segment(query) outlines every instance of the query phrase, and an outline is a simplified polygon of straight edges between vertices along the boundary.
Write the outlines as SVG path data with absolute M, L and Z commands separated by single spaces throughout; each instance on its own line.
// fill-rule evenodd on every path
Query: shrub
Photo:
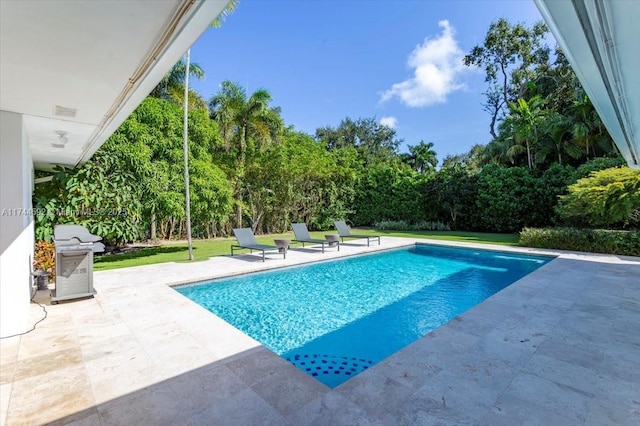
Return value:
M 410 229 L 417 231 L 451 231 L 450 225 L 440 222 L 421 221 L 411 225 Z
M 640 172 L 627 167 L 621 168 L 611 168 L 594 172 L 587 178 L 580 179 L 568 188 L 568 194 L 561 197 L 557 210 L 560 217 L 570 225 L 582 227 L 614 227 L 633 226 L 637 224 L 637 217 L 640 210 Z
M 640 230 L 623 231 L 594 229 L 562 228 L 524 228 L 520 234 L 519 245 L 530 247 L 602 253 L 636 256 L 640 256 Z
M 530 195 L 531 199 L 535 201 L 534 208 L 530 213 L 530 217 L 526 222 L 526 226 L 533 227 L 539 227 L 550 226 L 558 222 L 555 211 L 559 200 L 559 196 L 567 193 L 567 187 L 570 181 L 574 169 L 570 166 L 563 166 L 555 164 L 542 173 L 540 177 L 535 180 L 535 193 Z
M 360 176 L 359 182 L 356 186 L 353 213 L 348 219 L 356 226 L 367 225 L 383 221 L 399 221 L 416 222 L 425 219 L 424 209 L 425 185 L 429 177 L 407 168 L 396 168 L 386 165 L 379 166 L 367 168 L 366 173 Z
M 451 229 L 475 229 L 477 225 L 477 210 L 475 204 L 478 188 L 476 176 L 470 176 L 464 168 L 457 166 L 443 168 L 435 177 L 426 184 L 424 200 L 425 204 L 426 220 L 438 223 L 443 222 L 449 224 Z
M 375 223 L 374 227 L 379 230 L 399 230 L 404 231 L 408 230 L 419 231 L 450 231 L 450 226 L 439 222 L 420 221 L 414 224 L 410 224 L 406 221 L 402 220 L 392 221 L 394 220 L 386 220 Z
M 539 203 L 535 196 L 535 180 L 528 169 L 520 167 L 507 168 L 489 164 L 478 174 L 478 194 L 475 202 L 478 213 L 479 228 L 483 231 L 492 232 L 517 232 L 525 226 L 530 225 L 529 221 L 532 215 L 538 208 Z
M 403 220 L 385 220 L 374 223 L 374 228 L 380 230 L 408 230 L 409 226 L 408 222 Z
M 587 177 L 592 173 L 598 171 L 610 168 L 626 166 L 626 161 L 621 157 L 610 158 L 608 157 L 596 157 L 579 166 L 572 174 L 570 183 L 574 183 L 578 180 Z
M 35 245 L 33 264 L 34 271 L 43 271 L 48 272 L 49 280 L 53 281 L 55 278 L 55 248 L 54 243 L 46 241 L 38 241 Z

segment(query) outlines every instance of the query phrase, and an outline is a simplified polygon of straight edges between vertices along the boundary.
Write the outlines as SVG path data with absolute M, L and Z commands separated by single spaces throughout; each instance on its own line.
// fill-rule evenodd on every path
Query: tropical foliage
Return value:
M 120 146 L 111 141 L 95 154 L 92 159 L 79 169 L 58 168 L 51 181 L 39 186 L 34 199 L 37 215 L 36 240 L 49 240 L 53 233 L 53 228 L 56 224 L 75 223 L 83 225 L 96 234 L 115 244 L 119 244 L 139 238 L 142 213 L 142 199 L 143 188 L 137 184 L 136 173 L 144 174 L 144 166 L 136 161 L 140 154 L 126 147 Z M 149 150 L 144 146 L 140 146 L 142 155 Z
M 409 153 L 400 155 L 401 159 L 413 169 L 421 173 L 435 172 L 438 161 L 436 151 L 433 149 L 434 145 L 433 143 L 425 143 L 424 141 L 420 141 L 418 145 L 414 146 L 409 145 L 408 148 Z
M 292 222 L 304 222 L 313 230 L 330 229 L 334 220 L 345 219 L 353 225 L 421 230 L 444 229 L 514 233 L 526 228 L 560 225 L 631 228 L 638 227 L 640 185 L 637 173 L 623 166 L 608 134 L 562 53 L 545 45 L 546 28 L 539 23 L 530 28 L 500 20 L 491 25 L 483 45 L 475 46 L 465 59 L 465 64 L 483 68 L 488 85 L 485 108 L 489 113 L 490 143 L 473 146 L 469 152 L 446 157 L 439 170 L 435 144 L 424 140 L 404 142 L 391 127 L 380 124 L 375 117 L 346 118 L 336 125 L 318 128 L 313 135 L 287 126 L 268 89 L 261 88 L 251 93 L 229 79 L 207 101 L 198 94 L 189 95 L 189 167 L 193 236 L 203 238 L 231 235 L 231 228 L 251 226 L 256 234 L 287 232 Z M 87 163 L 76 169 L 57 168 L 50 182 L 37 185 L 34 199 L 37 209 L 36 238 L 48 239 L 55 223 L 81 223 L 114 245 L 141 239 L 183 239 L 186 231 L 182 137 L 184 63 L 180 62 Z M 203 70 L 191 64 L 191 77 L 203 77 Z
M 112 244 L 120 244 L 142 238 L 172 238 L 182 236 L 184 213 L 184 187 L 182 153 L 182 112 L 178 106 L 170 102 L 150 97 L 146 99 L 88 162 L 78 169 L 59 168 L 50 182 L 38 185 L 34 199 L 38 211 L 36 234 L 37 239 L 49 239 L 56 223 L 80 223 Z M 194 229 L 198 236 L 211 237 L 222 234 L 218 225 L 230 212 L 232 204 L 231 187 L 224 173 L 212 160 L 213 149 L 221 143 L 215 123 L 209 120 L 205 111 L 190 114 L 190 139 L 192 186 L 192 208 L 200 219 Z
M 618 156 L 611 139 L 562 52 L 556 48 L 554 52 L 544 41 L 547 30 L 544 24 L 538 23 L 529 28 L 521 24 L 511 24 L 502 18 L 490 25 L 483 44 L 474 47 L 464 59 L 466 65 L 484 68 L 489 88 L 486 93 L 485 109 L 490 115 L 490 143 L 482 150 L 475 149 L 470 155 L 477 157 L 480 164 L 494 163 L 509 166 L 525 165 L 531 169 L 545 169 L 554 163 L 576 166 L 593 157 Z
M 385 125 L 380 124 L 373 118 L 360 118 L 356 120 L 346 117 L 335 129 L 329 126 L 322 128 L 316 129 L 316 139 L 325 143 L 330 150 L 349 148 L 355 148 L 361 161 L 362 165 L 366 167 L 382 163 L 397 162 L 398 148 L 402 142 L 402 140 L 397 139 L 395 130 Z
M 224 145 L 224 154 L 226 158 L 226 171 L 233 183 L 236 212 L 234 226 L 239 228 L 243 227 L 243 207 L 247 205 L 251 196 L 251 190 L 245 183 L 245 172 L 251 166 L 250 161 L 264 148 L 279 141 L 284 127 L 279 108 L 272 108 L 268 106 L 272 99 L 270 93 L 264 89 L 259 89 L 248 97 L 245 91 L 239 84 L 229 81 L 224 81 L 219 92 L 210 99 L 211 118 L 218 124 Z
M 381 165 L 368 168 L 366 173 L 361 174 L 356 187 L 353 212 L 350 218 L 355 225 L 370 225 L 376 222 L 387 220 L 402 220 L 414 223 L 425 219 L 424 207 L 426 203 L 425 198 L 427 177 L 406 167 L 393 167 L 389 165 Z
M 606 228 L 636 226 L 640 223 L 640 170 L 634 170 L 626 168 L 612 168 L 594 172 L 588 177 L 580 179 L 568 187 L 568 193 L 562 197 L 557 209 L 561 217 L 568 223 L 575 226 L 602 227 Z

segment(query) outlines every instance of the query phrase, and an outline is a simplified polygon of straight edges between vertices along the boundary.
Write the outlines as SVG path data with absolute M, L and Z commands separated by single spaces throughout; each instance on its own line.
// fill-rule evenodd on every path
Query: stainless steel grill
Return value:
M 56 260 L 55 264 L 56 272 L 55 288 L 52 292 L 51 302 L 55 305 L 58 301 L 85 297 L 91 297 L 96 293 L 93 287 L 93 253 L 104 252 L 104 245 L 99 242 L 102 238 L 92 234 L 85 228 L 79 225 L 56 225 L 54 229 L 54 240 L 56 252 Z

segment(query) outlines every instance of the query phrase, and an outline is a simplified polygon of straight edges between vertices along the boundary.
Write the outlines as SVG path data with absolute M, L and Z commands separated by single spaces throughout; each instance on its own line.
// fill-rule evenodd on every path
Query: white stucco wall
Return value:
M 28 317 L 31 292 L 31 267 L 34 243 L 34 228 L 32 211 L 33 169 L 28 142 L 24 128 L 21 114 L 0 111 L 0 281 L 0 338 L 27 331 L 33 325 L 28 323 Z

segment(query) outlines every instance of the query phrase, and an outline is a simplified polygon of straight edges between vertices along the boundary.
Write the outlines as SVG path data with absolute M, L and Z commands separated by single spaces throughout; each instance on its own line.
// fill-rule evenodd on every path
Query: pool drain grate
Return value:
M 324 354 L 296 354 L 285 359 L 302 370 L 315 377 L 323 375 L 337 375 L 354 376 L 369 368 L 373 363 L 373 361 L 355 357 L 335 356 Z

